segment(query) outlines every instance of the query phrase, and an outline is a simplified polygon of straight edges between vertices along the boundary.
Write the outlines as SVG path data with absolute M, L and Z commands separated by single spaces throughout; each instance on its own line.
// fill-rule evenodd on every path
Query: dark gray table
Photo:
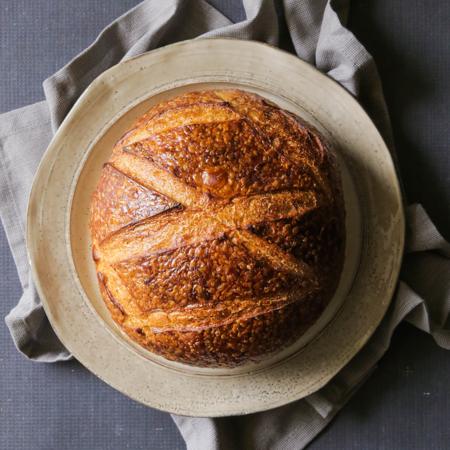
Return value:
M 409 200 L 422 202 L 448 239 L 450 235 L 450 154 L 449 141 L 450 91 L 450 2 L 446 0 L 427 2 L 416 0 L 353 0 L 349 26 L 374 55 L 382 77 L 394 127 L 401 169 Z M 0 322 L 0 449 L 16 450 L 29 449 L 55 450 L 158 449 L 173 450 L 185 448 L 183 442 L 168 415 L 137 404 L 105 385 L 76 362 L 49 365 L 31 364 L 16 352 L 4 324 Z M 431 338 L 407 325 L 402 325 L 395 333 L 390 350 L 381 361 L 377 370 L 330 426 L 310 447 L 320 449 L 444 449 L 450 447 L 450 354 L 437 347 Z M 1 0 L 0 8 L 0 112 L 43 99 L 41 81 L 89 44 L 106 24 L 138 2 L 131 0 L 115 1 L 93 0 L 49 2 L 45 0 Z M 5 315 L 20 296 L 20 287 L 2 228 L 0 233 L 1 317 Z M 244 17 L 240 1 L 214 0 L 214 4 L 235 21 Z

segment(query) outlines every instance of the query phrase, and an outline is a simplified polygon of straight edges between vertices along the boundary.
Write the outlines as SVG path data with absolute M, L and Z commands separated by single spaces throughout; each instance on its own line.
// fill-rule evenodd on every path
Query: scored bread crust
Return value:
M 151 351 L 172 360 L 202 366 L 233 366 L 274 352 L 293 342 L 315 322 L 329 302 L 336 288 L 342 268 L 345 236 L 345 214 L 340 180 L 334 156 L 321 135 L 307 123 L 254 94 L 238 90 L 216 90 L 188 93 L 152 107 L 116 144 L 109 162 L 104 167 L 91 203 L 90 220 L 93 253 L 101 293 L 113 318 L 130 337 Z

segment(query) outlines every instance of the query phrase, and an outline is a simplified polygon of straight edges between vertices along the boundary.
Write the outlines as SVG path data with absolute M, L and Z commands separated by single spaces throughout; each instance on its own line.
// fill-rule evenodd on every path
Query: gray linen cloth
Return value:
M 51 329 L 31 279 L 24 240 L 26 205 L 33 177 L 40 159 L 54 133 L 83 90 L 103 71 L 121 61 L 146 51 L 174 42 L 191 38 L 224 36 L 242 39 L 253 39 L 278 45 L 279 31 L 278 17 L 272 0 L 244 0 L 246 20 L 234 24 L 204 0 L 146 0 L 108 26 L 92 45 L 44 82 L 45 101 L 0 115 L 0 212 L 23 289 L 23 294 L 19 302 L 5 319 L 18 350 L 32 360 L 48 363 L 71 358 Z M 450 332 L 447 321 L 450 308 L 450 246 L 437 231 L 420 205 L 411 205 L 406 209 L 408 230 L 405 256 L 401 276 L 395 297 L 383 321 L 364 349 L 325 387 L 313 395 L 289 405 L 266 412 L 240 417 L 216 419 L 172 416 L 190 449 L 300 449 L 305 447 L 329 422 L 371 372 L 387 348 L 394 329 L 404 319 L 432 335 L 439 345 L 450 349 Z M 339 82 L 362 102 L 392 150 L 390 124 L 377 71 L 372 58 L 345 25 L 350 0 L 285 0 L 279 3 L 284 10 L 288 30 L 297 55 Z

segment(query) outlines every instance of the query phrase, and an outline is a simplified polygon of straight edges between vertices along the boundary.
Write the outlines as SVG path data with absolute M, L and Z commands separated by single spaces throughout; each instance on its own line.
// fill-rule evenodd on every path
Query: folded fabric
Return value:
M 116 20 L 104 30 L 93 44 L 68 64 L 44 82 L 45 101 L 0 115 L 0 213 L 23 288 L 23 294 L 19 302 L 5 319 L 18 350 L 31 359 L 42 362 L 66 360 L 70 355 L 52 331 L 34 287 L 26 255 L 25 236 L 27 200 L 37 166 L 53 134 L 84 89 L 99 75 L 114 64 L 143 52 L 180 40 L 222 36 L 263 41 L 278 46 L 280 17 L 284 15 L 293 46 L 297 55 L 333 78 L 361 100 L 393 152 L 393 146 L 389 120 L 378 75 L 373 59 L 345 25 L 350 0 L 286 0 L 276 3 L 283 8 L 282 15 L 272 0 L 244 0 L 246 20 L 235 24 L 204 0 L 147 0 Z M 412 205 L 407 208 L 408 231 L 405 258 L 396 295 L 382 323 L 362 351 L 324 388 L 304 399 L 277 409 L 247 416 L 216 419 L 172 416 L 186 442 L 188 449 L 300 449 L 307 445 L 329 422 L 371 372 L 388 347 L 393 331 L 403 318 L 432 335 L 439 345 L 450 349 L 450 330 L 445 328 L 450 308 L 450 246 L 437 231 L 420 205 Z

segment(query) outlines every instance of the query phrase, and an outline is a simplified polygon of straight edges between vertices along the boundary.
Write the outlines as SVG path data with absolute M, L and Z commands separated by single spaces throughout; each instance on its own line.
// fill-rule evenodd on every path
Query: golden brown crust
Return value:
M 91 212 L 91 227 L 94 241 L 100 242 L 125 226 L 153 216 L 167 210 L 176 207 L 177 203 L 160 194 L 148 189 L 122 173 L 110 164 L 106 164 L 103 169 L 98 185 L 93 197 Z M 120 203 L 116 200 L 120 198 Z
M 318 132 L 295 116 L 274 106 L 258 96 L 237 90 L 221 90 L 189 93 L 159 104 L 149 110 L 115 146 L 110 162 L 105 166 L 92 200 L 90 226 L 101 294 L 115 321 L 135 340 L 152 351 L 171 359 L 197 365 L 234 365 L 280 349 L 291 343 L 313 324 L 329 301 L 336 287 L 342 266 L 344 243 L 344 209 L 339 177 L 332 154 Z

